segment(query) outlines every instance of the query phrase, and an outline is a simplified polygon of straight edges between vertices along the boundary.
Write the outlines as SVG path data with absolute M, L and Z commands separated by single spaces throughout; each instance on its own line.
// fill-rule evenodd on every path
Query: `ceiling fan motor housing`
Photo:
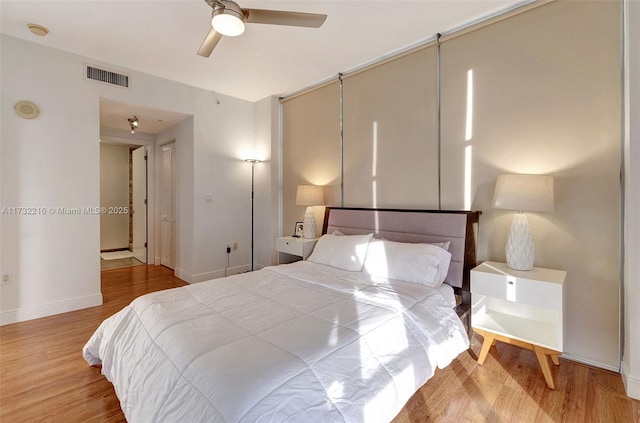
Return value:
M 243 21 L 244 21 L 244 15 L 239 5 L 232 1 L 213 1 L 211 5 L 213 9 L 212 13 L 212 17 L 221 14 L 226 14 L 233 15 Z

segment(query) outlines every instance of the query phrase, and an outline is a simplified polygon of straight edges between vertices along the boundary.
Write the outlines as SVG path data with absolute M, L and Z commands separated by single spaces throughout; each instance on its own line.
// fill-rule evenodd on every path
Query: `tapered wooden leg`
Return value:
M 533 349 L 537 357 L 548 387 L 551 389 L 555 389 L 554 381 L 553 378 L 547 357 L 547 355 L 543 349 L 533 344 Z
M 478 333 L 483 336 L 484 339 L 478 359 L 478 363 L 482 365 L 486 358 L 491 347 L 495 341 L 495 334 L 488 332 L 483 331 Z
M 559 366 L 559 356 L 562 352 L 525 342 L 502 335 L 497 334 L 473 327 L 473 331 L 484 338 L 480 353 L 477 359 L 478 364 L 482 364 L 486 358 L 491 347 L 498 341 L 517 346 L 534 351 L 539 363 L 548 387 L 551 389 L 555 389 L 553 377 L 549 363 L 549 356 L 554 365 Z

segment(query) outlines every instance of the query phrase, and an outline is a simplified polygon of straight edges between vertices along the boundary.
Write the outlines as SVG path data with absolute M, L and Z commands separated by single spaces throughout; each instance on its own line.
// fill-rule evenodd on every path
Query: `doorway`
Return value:
M 101 142 L 100 149 L 100 244 L 101 270 L 107 270 L 144 264 L 148 262 L 147 245 L 147 173 L 146 146 L 109 142 Z
M 146 147 L 141 146 L 131 152 L 131 192 L 130 201 L 131 205 L 130 222 L 131 227 L 130 231 L 131 243 L 131 248 L 134 258 L 143 263 L 148 263 L 147 238 L 147 222 L 148 218 L 147 201 L 147 158 Z
M 163 265 L 173 268 L 180 268 L 178 251 L 180 247 L 179 236 L 179 224 L 177 218 L 176 197 L 180 193 L 176 182 L 179 177 L 176 172 L 178 143 L 192 143 L 192 124 L 183 124 L 191 115 L 160 109 L 143 104 L 134 104 L 106 98 L 100 98 L 100 133 L 101 145 L 107 144 L 131 147 L 131 179 L 126 188 L 131 190 L 129 209 L 131 216 L 129 231 L 125 233 L 126 241 L 120 248 L 126 248 L 131 256 L 129 260 L 133 263 L 145 263 L 151 265 Z M 173 186 L 169 212 L 163 211 L 161 203 L 163 147 L 171 150 L 166 155 L 173 169 L 168 179 Z M 104 249 L 103 238 L 111 236 L 101 228 L 101 249 Z M 129 122 L 132 117 L 137 118 L 138 125 L 134 129 Z M 146 151 L 147 160 L 144 159 L 143 151 Z M 105 205 L 101 197 L 101 206 Z

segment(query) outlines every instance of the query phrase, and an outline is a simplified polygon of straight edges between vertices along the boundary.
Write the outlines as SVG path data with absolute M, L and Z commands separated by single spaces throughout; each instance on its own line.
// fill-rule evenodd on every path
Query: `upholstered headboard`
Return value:
M 347 235 L 369 233 L 373 232 L 375 237 L 394 241 L 416 243 L 427 243 L 451 241 L 449 251 L 452 255 L 450 266 L 445 282 L 454 287 L 459 288 L 463 291 L 469 292 L 469 272 L 476 264 L 476 246 L 474 225 L 478 223 L 479 217 L 479 212 L 464 211 L 432 211 L 352 208 L 337 208 L 327 207 L 322 234 L 331 233 L 336 229 Z

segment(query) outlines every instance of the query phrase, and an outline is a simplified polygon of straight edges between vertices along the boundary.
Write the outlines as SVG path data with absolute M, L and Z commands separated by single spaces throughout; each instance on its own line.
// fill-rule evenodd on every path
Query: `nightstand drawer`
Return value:
M 299 241 L 297 239 L 290 237 L 284 237 L 280 238 L 277 238 L 276 243 L 276 249 L 277 251 L 293 255 L 303 256 L 303 249 L 304 243 Z
M 485 262 L 471 271 L 471 291 L 473 295 L 483 295 L 521 304 L 527 304 L 554 309 L 561 309 L 563 298 L 562 291 L 565 272 L 535 268 L 530 271 L 517 271 L 510 269 L 501 263 Z
M 276 239 L 276 251 L 279 253 L 283 253 L 299 257 L 305 260 L 310 256 L 318 239 L 299 238 L 288 236 L 290 237 L 280 237 Z

